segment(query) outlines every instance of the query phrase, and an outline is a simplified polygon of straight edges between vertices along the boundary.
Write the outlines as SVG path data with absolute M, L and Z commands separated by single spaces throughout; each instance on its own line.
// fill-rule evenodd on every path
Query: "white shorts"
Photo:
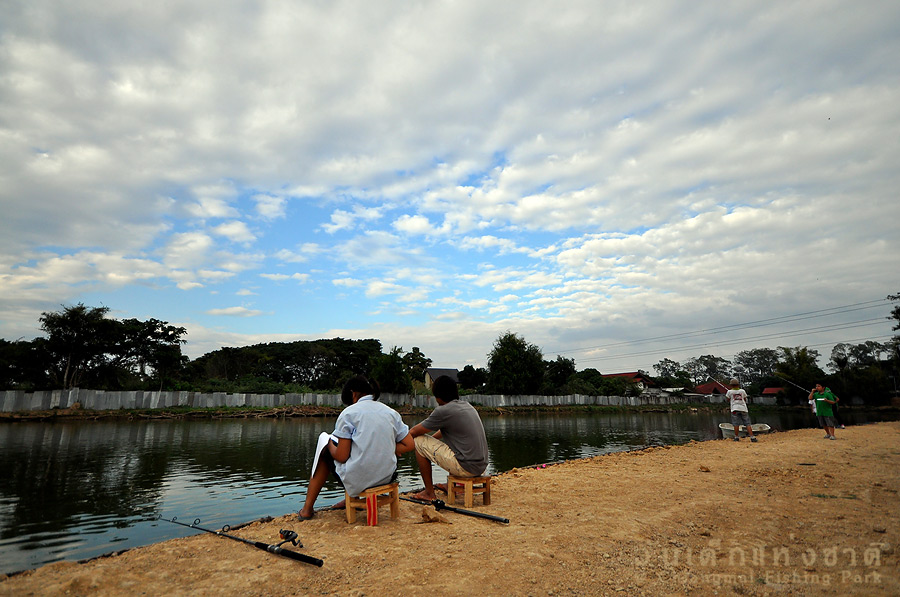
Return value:
M 455 455 L 448 445 L 430 435 L 421 435 L 414 439 L 416 452 L 447 471 L 451 475 L 461 477 L 470 477 L 479 476 L 465 470 L 459 463 Z

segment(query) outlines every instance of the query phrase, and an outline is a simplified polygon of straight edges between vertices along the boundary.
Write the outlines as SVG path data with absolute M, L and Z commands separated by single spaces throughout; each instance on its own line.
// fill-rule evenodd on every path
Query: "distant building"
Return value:
M 433 384 L 436 379 L 442 376 L 448 376 L 459 385 L 458 376 L 458 369 L 431 368 L 427 368 L 425 372 L 425 387 L 430 390 Z
M 776 396 L 784 391 L 784 387 L 771 387 L 769 388 L 765 388 L 762 392 L 762 396 L 766 397 L 767 396 Z
M 635 372 L 631 372 L 610 374 L 603 374 L 602 378 L 623 378 L 630 383 L 634 385 L 634 387 L 640 391 L 643 391 L 651 386 L 655 385 L 654 381 L 643 373 L 639 371 Z
M 698 386 L 694 389 L 694 393 L 705 395 L 725 395 L 730 388 L 717 381 L 712 381 Z

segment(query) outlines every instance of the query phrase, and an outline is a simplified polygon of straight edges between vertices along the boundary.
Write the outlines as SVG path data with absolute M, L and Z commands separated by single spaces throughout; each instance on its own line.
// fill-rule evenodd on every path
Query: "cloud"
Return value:
M 417 215 L 413 216 L 408 215 L 404 215 L 393 222 L 393 226 L 397 231 L 412 235 L 422 235 L 427 234 L 432 231 L 431 225 L 427 217 Z
M 227 238 L 233 242 L 244 243 L 249 243 L 255 241 L 256 237 L 250 230 L 244 222 L 238 221 L 229 221 L 213 228 L 214 233 Z
M 385 231 L 367 231 L 364 236 L 352 239 L 336 247 L 336 255 L 343 259 L 347 267 L 354 268 L 378 266 L 402 267 L 408 264 L 422 264 L 424 253 L 421 247 L 411 247 L 404 245 L 398 237 Z
M 266 220 L 272 220 L 284 218 L 286 213 L 286 200 L 282 197 L 265 194 L 258 194 L 252 198 L 256 203 L 256 210 L 260 217 Z
M 900 14 L 892 3 L 788 2 L 772 5 L 740 0 L 725 7 L 679 2 L 603 6 L 576 1 L 560 6 L 524 0 L 513 13 L 502 5 L 461 1 L 418 6 L 395 3 L 215 5 L 136 5 L 119 12 L 89 1 L 70 6 L 38 0 L 4 7 L 0 185 L 0 336 L 34 334 L 35 315 L 64 301 L 98 300 L 137 312 L 141 301 L 155 302 L 203 332 L 197 344 L 350 333 L 404 346 L 439 337 L 431 350 L 448 364 L 483 360 L 494 338 L 508 328 L 558 350 L 782 313 L 810 310 L 896 293 L 898 240 L 896 190 L 900 184 L 900 90 L 893 56 L 900 53 Z M 253 333 L 224 330 L 222 320 L 206 321 L 210 292 L 255 294 L 255 307 L 274 317 L 255 319 Z M 269 294 L 256 288 L 280 278 L 297 281 Z M 316 315 L 296 324 L 298 309 Z
M 304 283 L 308 282 L 310 278 L 310 274 L 300 273 L 296 273 L 289 275 L 283 274 L 261 273 L 260 277 L 277 282 L 289 280 L 295 280 Z
M 225 200 L 215 197 L 200 197 L 196 203 L 189 204 L 185 208 L 188 213 L 197 218 L 203 219 L 218 218 L 218 219 L 238 217 L 240 215 L 238 211 L 229 205 Z
M 322 229 L 329 234 L 356 227 L 358 222 L 372 222 L 378 220 L 382 214 L 382 208 L 368 208 L 358 205 L 354 207 L 352 212 L 341 210 L 334 211 L 331 215 L 331 224 L 323 224 Z
M 281 249 L 275 253 L 275 257 L 281 261 L 287 263 L 301 263 L 309 261 L 312 258 L 322 254 L 326 249 L 315 243 L 304 243 L 299 248 L 299 252 L 292 251 L 287 249 Z
M 264 312 L 257 310 L 253 310 L 240 306 L 233 307 L 210 309 L 206 311 L 207 314 L 215 316 L 244 317 L 254 317 L 262 315 Z

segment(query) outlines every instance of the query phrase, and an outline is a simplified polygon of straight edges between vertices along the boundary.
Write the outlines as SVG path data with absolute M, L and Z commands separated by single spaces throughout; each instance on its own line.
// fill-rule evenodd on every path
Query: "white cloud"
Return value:
M 315 243 L 304 243 L 299 248 L 299 252 L 292 251 L 287 249 L 281 249 L 275 253 L 275 257 L 281 261 L 287 263 L 301 263 L 309 261 L 313 257 L 320 255 L 325 251 L 323 247 Z
M 259 194 L 252 197 L 256 204 L 256 210 L 260 217 L 266 220 L 280 219 L 285 217 L 286 204 L 286 200 L 282 197 L 265 194 Z
M 271 331 L 297 324 L 323 334 L 349 333 L 409 346 L 423 337 L 442 338 L 433 351 L 448 362 L 482 360 L 494 337 L 509 328 L 550 347 L 601 345 L 606 337 L 624 338 L 847 303 L 896 292 L 898 261 L 900 90 L 893 57 L 900 52 L 900 16 L 893 2 L 784 2 L 773 5 L 741 0 L 724 6 L 666 2 L 596 6 L 579 0 L 561 6 L 525 0 L 512 13 L 503 5 L 463 1 L 410 7 L 405 3 L 262 4 L 249 11 L 233 6 L 147 4 L 116 12 L 92 1 L 70 5 L 40 1 L 3 7 L 0 185 L 0 336 L 17 337 L 34 328 L 34 313 L 86 296 L 113 303 L 134 294 L 166 306 L 205 335 L 229 345 L 270 336 L 210 330 L 222 321 L 202 323 L 210 293 L 247 293 L 274 271 L 298 282 L 254 297 L 261 311 L 274 313 Z M 292 313 L 305 309 L 317 317 L 300 325 Z M 297 263 L 311 264 L 307 273 L 291 273 Z M 254 252 L 226 250 L 251 243 Z
M 393 222 L 393 226 L 397 231 L 412 235 L 425 235 L 432 231 L 431 225 L 427 217 L 416 215 L 412 216 L 408 215 L 404 215 Z
M 323 224 L 321 229 L 330 234 L 343 230 L 355 228 L 359 222 L 373 222 L 379 219 L 382 214 L 382 208 L 369 208 L 358 205 L 354 207 L 352 212 L 348 212 L 344 210 L 335 210 L 331 215 L 331 224 Z
M 206 262 L 214 245 L 213 240 L 210 236 L 200 232 L 186 232 L 172 235 L 167 247 L 163 248 L 163 262 L 171 268 L 190 268 L 201 265 Z
M 226 222 L 211 229 L 214 233 L 227 238 L 233 242 L 244 243 L 249 243 L 255 241 L 256 237 L 250 230 L 247 225 L 243 222 L 237 220 Z
M 263 314 L 262 311 L 249 309 L 241 306 L 234 307 L 210 309 L 206 311 L 207 314 L 215 316 L 246 317 L 255 317 Z
M 301 283 L 305 283 L 309 281 L 310 278 L 309 274 L 301 273 L 296 273 L 288 275 L 286 274 L 281 274 L 261 273 L 260 277 L 277 282 L 289 280 L 295 280 Z
M 497 249 L 500 254 L 513 253 L 529 253 L 529 249 L 524 249 L 517 247 L 516 243 L 510 239 L 501 238 L 491 235 L 485 235 L 480 237 L 463 237 L 459 243 L 460 247 L 464 249 L 473 249 L 481 251 L 488 249 Z

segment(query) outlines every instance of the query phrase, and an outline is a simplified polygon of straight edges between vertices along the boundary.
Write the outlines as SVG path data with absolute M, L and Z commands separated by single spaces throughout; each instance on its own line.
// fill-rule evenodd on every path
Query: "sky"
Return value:
M 108 307 L 113 318 L 159 319 L 187 328 L 185 352 L 191 359 L 224 346 L 328 338 L 378 338 L 385 349 L 418 347 L 438 367 L 485 366 L 495 340 L 509 330 L 540 347 L 548 361 L 559 355 L 605 373 L 652 369 L 657 361 L 711 354 L 725 358 L 758 347 L 811 346 L 827 357 L 836 342 L 886 341 L 892 334 L 887 295 L 900 293 L 900 5 L 895 1 L 569 1 L 198 1 L 182 2 L 4 0 L 0 32 L 0 337 L 11 340 L 40 337 L 39 314 L 78 303 Z

